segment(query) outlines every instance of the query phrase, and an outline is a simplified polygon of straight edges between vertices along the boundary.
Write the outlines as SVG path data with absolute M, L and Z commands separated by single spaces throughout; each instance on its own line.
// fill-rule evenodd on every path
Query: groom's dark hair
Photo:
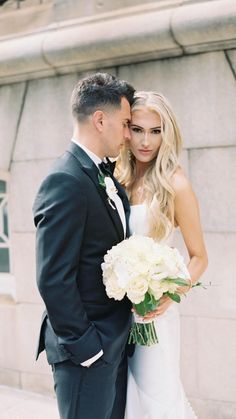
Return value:
M 121 98 L 125 97 L 132 106 L 134 93 L 135 91 L 133 87 L 125 81 L 117 79 L 116 77 L 108 73 L 95 73 L 95 74 L 87 77 L 79 81 L 76 85 L 72 93 L 71 102 L 73 117 L 79 121 L 84 120 L 99 108 L 101 109 L 108 108 L 119 108 L 121 105 Z

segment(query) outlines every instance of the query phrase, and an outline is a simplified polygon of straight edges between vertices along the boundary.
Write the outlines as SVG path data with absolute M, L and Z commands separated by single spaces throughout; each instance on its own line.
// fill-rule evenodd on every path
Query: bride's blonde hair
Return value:
M 162 141 L 156 157 L 150 164 L 144 175 L 144 179 L 145 201 L 148 205 L 149 235 L 155 239 L 160 240 L 168 236 L 174 225 L 174 201 L 175 195 L 171 183 L 172 177 L 176 170 L 179 164 L 178 159 L 182 146 L 182 140 L 179 128 L 174 114 L 169 103 L 164 96 L 155 92 L 141 91 L 135 93 L 135 99 L 132 107 L 132 111 L 145 109 L 155 112 L 160 116 L 161 122 L 161 131 Z M 121 184 L 125 187 L 129 198 L 131 197 L 132 187 L 135 181 L 136 175 L 136 168 L 135 159 L 129 148 L 128 140 L 117 161 L 116 176 Z

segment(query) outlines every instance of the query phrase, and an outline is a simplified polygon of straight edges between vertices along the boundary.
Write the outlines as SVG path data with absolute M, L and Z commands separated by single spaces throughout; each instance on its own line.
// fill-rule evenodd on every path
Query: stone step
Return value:
M 34 393 L 16 389 L 9 387 L 4 386 L 0 386 L 0 419 L 59 419 L 59 415 L 57 410 L 56 399 Z

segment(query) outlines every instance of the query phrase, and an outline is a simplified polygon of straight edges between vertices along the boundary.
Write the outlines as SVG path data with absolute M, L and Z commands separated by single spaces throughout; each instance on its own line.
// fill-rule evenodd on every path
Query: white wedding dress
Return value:
M 136 345 L 134 354 L 129 360 L 127 394 L 127 401 L 125 419 L 195 419 L 197 418 L 187 400 L 181 383 L 179 365 L 180 347 L 179 313 L 176 303 L 173 303 L 164 314 L 158 317 L 155 321 L 155 325 L 159 343 L 149 347 Z M 130 223 L 131 232 L 141 235 L 146 235 L 148 226 L 147 219 L 147 209 L 145 204 L 131 206 Z M 171 237 L 165 243 L 170 245 Z

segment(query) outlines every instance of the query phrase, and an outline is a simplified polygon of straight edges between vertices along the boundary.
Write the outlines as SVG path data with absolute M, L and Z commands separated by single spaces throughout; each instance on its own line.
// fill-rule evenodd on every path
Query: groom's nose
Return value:
M 131 138 L 130 130 L 128 126 L 124 128 L 124 137 L 126 140 L 130 140 Z

